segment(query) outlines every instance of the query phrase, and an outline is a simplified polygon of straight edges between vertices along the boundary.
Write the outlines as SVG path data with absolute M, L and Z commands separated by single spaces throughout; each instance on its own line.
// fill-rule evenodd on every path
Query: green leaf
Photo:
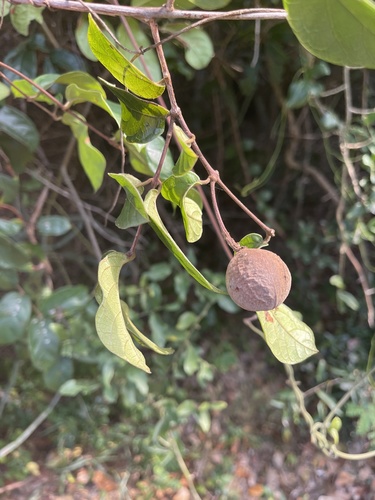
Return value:
M 74 371 L 73 367 L 73 363 L 71 359 L 66 357 L 60 357 L 49 369 L 43 372 L 43 378 L 45 385 L 49 390 L 53 391 L 57 391 L 61 386 L 63 384 L 72 378 Z
M 0 185 L 1 201 L 7 204 L 13 202 L 18 195 L 19 191 L 19 177 L 17 176 L 12 177 L 6 174 L 0 173 Z
M 35 78 L 37 74 L 37 58 L 36 51 L 32 47 L 29 38 L 26 42 L 20 43 L 13 49 L 8 52 L 4 59 L 4 63 L 23 74 L 30 78 Z M 5 75 L 12 81 L 20 77 L 13 72 L 5 69 L 3 70 Z
M 190 376 L 197 372 L 197 371 L 199 367 L 199 363 L 200 357 L 196 348 L 190 344 L 189 345 L 186 351 L 184 360 L 183 364 L 183 368 L 185 372 L 188 376 Z
M 185 58 L 188 64 L 194 69 L 199 70 L 208 66 L 214 56 L 214 50 L 212 42 L 210 38 L 205 31 L 200 28 L 195 28 L 180 34 L 176 37 L 182 44 L 185 50 Z M 170 23 L 165 26 L 164 30 L 171 33 L 175 33 L 189 25 L 185 23 Z
M 141 195 L 143 188 L 140 188 L 141 181 L 130 174 L 122 174 L 109 173 L 108 175 L 116 180 L 125 190 L 127 197 L 125 204 L 120 214 L 115 223 L 120 229 L 126 229 L 130 227 L 136 227 L 147 222 L 149 220 Z
M 0 82 L 0 101 L 1 101 L 5 99 L 10 95 L 11 91 L 9 87 L 10 86 L 5 85 L 5 84 Z
M 65 112 L 62 118 L 63 124 L 70 126 L 72 132 L 78 143 L 78 155 L 82 166 L 93 187 L 94 191 L 98 190 L 102 184 L 106 163 L 105 157 L 103 155 L 97 148 L 92 145 L 88 133 L 88 128 L 86 124 L 86 120 L 80 115 L 79 115 L 85 122 L 80 121 L 77 117 Z
M 15 98 L 20 98 L 24 100 L 25 96 L 31 97 L 35 100 L 39 102 L 45 102 L 48 104 L 53 105 L 54 101 L 44 94 L 37 88 L 29 82 L 21 79 L 22 80 L 14 80 L 12 87 L 12 92 Z M 58 74 L 44 74 L 32 80 L 41 87 L 47 90 L 50 87 L 54 84 L 56 80 L 59 76 Z
M 125 90 L 120 89 L 102 79 L 100 79 L 120 101 L 122 113 L 121 118 L 121 129 L 126 135 L 126 141 L 133 143 L 145 143 L 151 141 L 164 132 L 165 124 L 165 119 L 169 112 L 163 107 L 135 96 Z
M 222 8 L 230 4 L 231 0 L 189 0 L 191 3 L 204 10 L 217 10 Z
M 192 326 L 196 324 L 198 318 L 196 314 L 190 311 L 186 311 L 180 315 L 177 321 L 176 328 L 177 330 L 182 331 L 188 329 Z
M 189 243 L 193 243 L 197 241 L 201 238 L 203 231 L 202 210 L 200 206 L 192 199 L 188 195 L 190 191 L 187 191 L 183 197 L 182 202 L 180 206 L 182 216 L 187 240 Z
M 0 231 L 3 235 L 13 237 L 19 233 L 24 226 L 24 222 L 20 219 L 16 218 L 12 219 L 8 220 L 4 219 L 0 219 Z
M 239 241 L 239 245 L 242 247 L 253 248 L 261 248 L 268 245 L 264 243 L 264 240 L 262 236 L 256 233 L 250 233 L 245 236 Z
M 88 41 L 88 18 L 87 14 L 81 14 L 78 20 L 77 25 L 75 31 L 75 38 L 78 46 L 81 52 L 85 57 L 91 61 L 98 61 L 97 57 L 93 54 Z
M 0 268 L 9 269 L 15 269 L 20 270 L 24 269 L 29 262 L 29 257 L 19 244 L 15 243 L 10 239 L 0 234 Z
M 163 182 L 162 187 L 161 193 L 164 198 L 179 206 L 181 205 L 182 199 L 186 193 L 191 187 L 200 182 L 199 176 L 194 172 L 189 172 L 185 174 L 179 176 L 171 175 L 167 180 Z
M 283 304 L 273 310 L 257 312 L 258 318 L 261 324 L 264 334 L 266 342 L 273 354 L 280 362 L 287 364 L 295 364 L 303 361 L 318 352 L 315 345 L 315 341 L 313 332 L 304 322 L 300 320 L 290 308 Z
M 17 286 L 19 282 L 18 275 L 17 271 L 14 269 L 1 269 L 0 276 L 0 290 L 14 290 Z M 1 338 L 1 333 L 0 336 Z
M 50 215 L 48 216 L 41 216 L 37 222 L 36 227 L 39 233 L 45 236 L 61 236 L 65 234 L 71 230 L 72 226 L 70 221 L 68 217 L 56 215 Z
M 151 226 L 161 240 L 172 253 L 189 274 L 200 284 L 211 291 L 222 294 L 227 294 L 210 283 L 194 266 L 185 255 L 170 235 L 163 223 L 157 211 L 156 201 L 159 194 L 157 190 L 153 189 L 148 192 L 145 199 L 145 207 L 149 217 Z
M 123 265 L 131 261 L 134 257 L 129 257 L 119 252 L 111 251 L 99 262 L 98 277 L 98 286 L 96 292 L 96 296 L 99 306 L 96 316 L 95 321 L 97 332 L 99 337 L 107 349 L 124 360 L 150 374 L 150 370 L 146 364 L 144 356 L 134 344 L 126 326 L 122 311 L 119 293 L 119 276 Z
M 39 134 L 34 124 L 27 115 L 15 108 L 5 105 L 0 110 L 0 137 L 2 133 L 7 134 L 25 147 L 31 152 L 35 152 L 39 143 Z
M 125 58 L 121 53 L 104 35 L 101 31 L 93 18 L 89 14 L 88 42 L 93 53 L 108 71 L 121 83 L 132 92 L 138 96 L 150 99 L 154 99 L 160 96 L 165 91 L 165 86 L 154 82 L 148 78 L 134 65 Z
M 59 358 L 60 342 L 59 338 L 51 327 L 52 323 L 48 321 L 36 319 L 33 319 L 30 325 L 29 332 L 29 351 L 31 360 L 36 369 L 41 371 L 45 371 L 51 368 L 56 363 Z
M 43 24 L 43 13 L 44 7 L 35 7 L 32 5 L 14 5 L 10 11 L 10 18 L 13 26 L 21 35 L 28 36 L 29 34 L 29 26 L 31 22 L 35 20 L 40 24 Z
M 338 0 L 334 1 L 320 0 L 282 0 L 288 15 L 287 19 L 293 31 L 302 45 L 310 52 L 317 57 L 337 65 L 357 67 L 375 68 L 375 3 L 370 0 Z
M 162 74 L 159 62 L 154 48 L 144 53 L 142 57 L 134 58 L 133 64 L 140 70 L 144 72 L 143 59 L 154 81 L 160 81 L 162 78 Z M 131 18 L 127 18 L 127 21 L 133 36 L 138 46 L 144 48 L 150 46 L 152 42 L 149 39 L 142 28 L 143 23 L 136 19 Z M 120 24 L 117 30 L 117 38 L 124 47 L 132 51 L 135 50 L 134 46 L 127 33 L 122 23 Z M 121 48 L 118 49 L 122 52 Z
M 139 144 L 125 143 L 129 152 L 130 162 L 134 170 L 138 172 L 149 176 L 153 176 L 157 169 L 164 146 L 165 142 L 164 137 L 159 137 L 146 144 Z M 165 180 L 172 175 L 172 171 L 174 164 L 172 155 L 169 149 L 168 149 L 166 157 L 162 167 L 160 176 L 161 180 Z
M 305 80 L 298 80 L 290 85 L 286 102 L 286 106 L 291 109 L 295 109 L 303 107 L 308 102 L 309 98 L 315 96 L 319 96 L 324 89 L 323 85 L 320 84 L 313 81 Z
M 179 157 L 173 170 L 173 174 L 177 176 L 189 172 L 194 166 L 198 158 L 198 157 L 195 153 L 191 148 L 191 144 L 192 140 L 188 138 L 188 137 L 180 127 L 174 124 L 174 132 L 178 142 L 182 149 Z
M 0 301 L 0 345 L 11 344 L 21 339 L 24 335 L 26 328 L 31 316 L 31 301 L 29 297 L 15 292 L 11 292 L 3 296 L 3 297 Z
M 72 397 L 76 396 L 81 393 L 84 395 L 90 394 L 96 391 L 100 386 L 100 384 L 93 382 L 89 380 L 82 380 L 70 379 L 64 383 L 59 389 L 59 393 L 64 396 L 68 396 Z
M 41 298 L 38 303 L 39 310 L 45 315 L 53 315 L 60 311 L 67 313 L 69 315 L 74 315 L 87 304 L 90 299 L 90 296 L 86 286 L 82 285 L 77 285 L 73 286 L 63 286 L 52 292 L 49 296 Z
M 127 327 L 133 338 L 141 345 L 150 349 L 159 354 L 164 355 L 169 355 L 173 353 L 175 349 L 169 348 L 164 348 L 160 347 L 153 342 L 140 331 L 134 324 L 131 320 L 129 316 L 129 308 L 125 302 L 121 301 L 122 313 Z

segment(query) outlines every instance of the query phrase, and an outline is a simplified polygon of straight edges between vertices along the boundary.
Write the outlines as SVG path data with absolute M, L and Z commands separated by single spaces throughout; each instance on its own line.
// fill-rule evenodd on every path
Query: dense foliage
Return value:
M 191 29 L 187 16 L 142 23 L 139 16 L 102 16 L 3 2 L 0 53 L 0 290 L 0 379 L 4 388 L 1 395 L 0 457 L 10 456 L 5 476 L 14 477 L 14 468 L 31 462 L 29 451 L 20 456 L 7 447 L 56 394 L 56 412 L 49 417 L 55 429 L 54 440 L 62 450 L 88 445 L 104 456 L 118 452 L 116 442 L 126 440 L 130 460 L 138 455 L 141 471 L 151 467 L 155 484 L 173 487 L 173 470 L 187 471 L 181 454 L 185 426 L 198 426 L 203 435 L 211 431 L 211 419 L 229 406 L 212 388 L 221 375 L 234 368 L 244 352 L 251 356 L 248 338 L 255 333 L 273 371 L 281 373 L 262 338 L 279 361 L 292 364 L 303 361 L 296 371 L 308 388 L 320 384 L 303 394 L 290 365 L 286 366 L 291 392 L 279 396 L 284 418 L 295 422 L 299 413 L 309 428 L 312 440 L 324 453 L 352 458 L 344 443 L 355 425 L 357 435 L 364 437 L 363 452 L 375 444 L 374 354 L 375 130 L 375 32 L 375 6 L 370 0 L 329 3 L 321 0 L 305 1 L 261 1 L 263 9 L 279 14 L 267 20 L 260 10 L 254 22 L 233 14 L 233 19 L 215 19 Z M 249 317 L 225 295 L 225 270 L 229 257 L 242 246 L 259 247 L 267 245 L 287 263 L 294 281 L 287 305 Z M 207 1 L 167 1 L 171 13 L 183 8 L 209 16 L 213 8 L 228 11 L 253 7 L 252 2 L 235 0 Z M 201 485 L 201 492 L 225 490 L 226 475 L 217 474 L 212 484 Z M 147 9 L 165 2 L 133 0 L 131 6 Z M 90 430 L 79 421 L 85 411 L 91 414 Z M 228 424 L 228 441 L 239 429 Z M 298 406 L 290 404 L 292 390 Z M 66 398 L 67 406 L 57 403 L 60 397 Z

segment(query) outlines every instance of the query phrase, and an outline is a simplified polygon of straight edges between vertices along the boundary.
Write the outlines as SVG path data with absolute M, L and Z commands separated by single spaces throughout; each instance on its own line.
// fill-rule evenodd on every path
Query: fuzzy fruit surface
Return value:
M 240 307 L 249 311 L 267 311 L 275 308 L 284 302 L 290 291 L 291 285 L 291 275 L 288 268 L 281 258 L 276 254 L 270 251 L 262 249 L 242 248 L 234 256 L 228 265 L 226 273 L 226 284 L 228 292 L 233 301 Z

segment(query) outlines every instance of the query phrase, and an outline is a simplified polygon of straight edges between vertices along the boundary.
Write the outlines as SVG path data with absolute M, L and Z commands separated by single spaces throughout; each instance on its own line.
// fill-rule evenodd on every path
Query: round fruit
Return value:
M 248 248 L 242 248 L 233 257 L 228 266 L 226 274 L 226 284 L 229 295 L 236 304 L 242 308 L 249 311 L 265 311 L 273 309 L 282 304 L 290 292 L 291 284 L 291 275 L 288 268 L 281 258 L 273 252 L 262 249 Z

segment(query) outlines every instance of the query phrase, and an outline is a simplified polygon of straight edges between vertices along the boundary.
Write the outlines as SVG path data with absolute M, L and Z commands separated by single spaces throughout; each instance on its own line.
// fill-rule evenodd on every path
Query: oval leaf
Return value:
M 153 342 L 142 333 L 131 320 L 129 314 L 129 308 L 125 302 L 121 301 L 122 312 L 127 327 L 130 332 L 135 340 L 141 345 L 150 349 L 159 354 L 164 355 L 169 355 L 173 353 L 175 349 L 169 348 L 164 348 L 160 347 Z
M 59 359 L 60 342 L 59 338 L 51 328 L 51 323 L 47 321 L 34 319 L 31 323 L 29 331 L 29 348 L 31 361 L 37 370 L 44 371 L 50 369 Z
M 143 98 L 154 99 L 160 96 L 165 91 L 165 86 L 154 82 L 148 78 L 134 65 L 125 58 L 121 53 L 104 35 L 101 31 L 93 18 L 89 14 L 89 19 L 88 38 L 90 47 L 93 53 L 108 71 L 121 83 L 133 93 Z
M 39 233 L 48 236 L 61 236 L 67 233 L 72 227 L 69 219 L 64 216 L 52 215 L 50 216 L 41 216 L 38 220 L 36 226 Z
M 100 79 L 111 91 L 119 100 L 121 104 L 121 130 L 125 133 L 127 141 L 133 143 L 145 143 L 153 140 L 164 132 L 165 124 L 165 119 L 169 112 L 166 108 L 142 99 L 131 94 L 125 90 L 120 89 L 102 79 Z
M 116 180 L 125 190 L 127 197 L 123 208 L 115 223 L 120 229 L 126 229 L 130 227 L 136 227 L 149 221 L 149 219 L 145 209 L 142 197 L 138 187 L 141 183 L 141 181 L 135 177 L 129 174 L 118 174 L 110 173 L 108 175 Z
M 200 284 L 211 291 L 225 295 L 227 293 L 222 291 L 209 282 L 195 267 L 189 260 L 177 244 L 173 239 L 164 225 L 158 213 L 156 203 L 159 192 L 155 189 L 148 191 L 145 200 L 145 207 L 149 217 L 151 226 L 161 240 L 172 253 L 189 274 Z
M 0 345 L 11 344 L 19 340 L 23 337 L 27 325 L 30 319 L 31 313 L 31 301 L 29 297 L 21 295 L 16 292 L 10 292 L 3 297 L 0 302 Z
M 119 294 L 119 276 L 123 265 L 131 261 L 134 257 L 129 257 L 124 254 L 115 251 L 111 251 L 99 262 L 98 277 L 98 285 L 95 296 L 99 304 L 95 319 L 97 332 L 100 339 L 107 349 L 124 360 L 150 374 L 150 370 L 146 364 L 144 356 L 134 344 L 126 326 L 123 316 Z
M 283 3 L 288 15 L 287 19 L 293 31 L 302 45 L 315 56 L 337 65 L 357 67 L 375 68 L 375 3 L 370 0 L 337 0 L 333 1 L 321 0 L 284 0 Z
M 283 304 L 275 309 L 268 311 L 258 311 L 257 315 L 263 330 L 266 342 L 275 357 L 281 362 L 287 364 L 295 364 L 303 361 L 309 357 L 317 353 L 313 331 L 303 322 L 299 319 L 291 309 Z

